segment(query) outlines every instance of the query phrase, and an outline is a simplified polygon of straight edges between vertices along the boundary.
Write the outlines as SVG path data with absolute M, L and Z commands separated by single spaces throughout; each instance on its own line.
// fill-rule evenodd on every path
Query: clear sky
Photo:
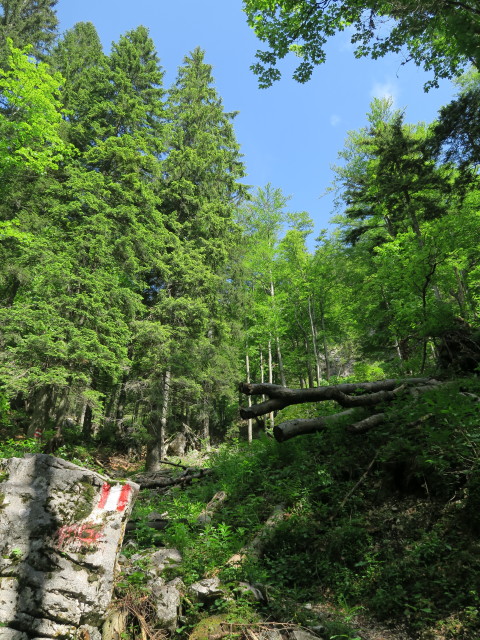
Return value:
M 405 108 L 407 122 L 433 121 L 440 106 L 448 102 L 455 92 L 452 84 L 446 81 L 438 88 L 424 94 L 423 84 L 432 77 L 411 64 L 401 65 L 402 57 L 392 55 L 381 60 L 355 60 L 347 33 L 341 34 L 329 43 L 327 64 L 317 68 L 310 83 L 301 85 L 291 79 L 291 71 L 296 65 L 294 60 L 283 65 L 284 73 L 282 80 L 269 89 L 258 90 L 256 78 L 248 67 L 253 63 L 256 50 L 262 46 L 247 25 L 240 0 L 88 0 L 59 0 L 57 8 L 61 32 L 65 31 L 79 21 L 90 21 L 94 23 L 107 53 L 121 34 L 141 24 L 149 28 L 166 74 L 165 83 L 167 87 L 174 82 L 177 69 L 186 54 L 198 46 L 206 50 L 206 61 L 212 65 L 216 87 L 228 111 L 239 111 L 235 124 L 236 135 L 243 152 L 248 174 L 245 182 L 254 186 L 264 186 L 268 181 L 292 197 L 289 205 L 290 211 L 307 211 L 314 220 L 316 234 L 327 225 L 332 213 L 332 196 L 321 197 L 331 182 L 333 175 L 330 168 L 343 146 L 347 131 L 364 126 L 372 97 L 393 96 L 396 108 Z

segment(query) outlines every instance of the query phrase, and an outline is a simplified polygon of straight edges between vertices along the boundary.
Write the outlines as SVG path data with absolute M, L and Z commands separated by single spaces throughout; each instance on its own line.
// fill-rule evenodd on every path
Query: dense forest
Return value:
M 238 428 L 236 384 L 240 379 L 309 388 L 347 377 L 363 380 L 454 370 L 473 372 L 480 361 L 477 337 L 480 277 L 478 250 L 478 146 L 480 83 L 474 67 L 458 81 L 458 97 L 442 109 L 436 122 L 411 124 L 386 100 L 374 99 L 364 127 L 348 134 L 332 186 L 337 196 L 336 231 L 319 233 L 314 254 L 306 246 L 314 225 L 307 212 L 292 212 L 281 188 L 268 185 L 249 190 L 240 182 L 245 172 L 233 127 L 234 114 L 225 113 L 203 51 L 197 49 L 186 56 L 173 86 L 165 89 L 157 52 L 145 26 L 124 34 L 105 56 L 93 23 L 81 23 L 55 39 L 55 2 L 49 0 L 27 10 L 19 2 L 3 2 L 1 101 L 1 341 L 0 374 L 3 415 L 29 435 L 46 430 L 54 448 L 68 425 L 91 437 L 111 438 L 127 447 L 148 445 L 148 468 L 156 468 L 169 438 L 179 431 L 206 443 Z
M 159 55 L 145 25 L 123 34 L 106 55 L 93 23 L 79 23 L 59 37 L 54 0 L 0 2 L 0 424 L 3 456 L 13 455 L 21 449 L 82 457 L 82 451 L 107 449 L 145 463 L 147 472 L 159 471 L 173 441 L 182 452 L 270 434 L 284 420 L 336 414 L 331 395 L 322 409 L 313 404 L 254 412 L 250 395 L 243 397 L 237 384 L 265 384 L 253 392 L 260 395 L 279 387 L 308 389 L 387 380 L 435 380 L 434 396 L 391 408 L 382 431 L 352 444 L 333 429 L 314 454 L 299 444 L 280 454 L 269 439 L 250 446 L 252 457 L 270 478 L 291 483 L 295 504 L 306 504 L 297 476 L 313 477 L 333 519 L 347 490 L 331 486 L 341 479 L 355 484 L 374 456 L 402 490 L 428 493 L 448 503 L 462 487 L 473 486 L 466 509 L 471 516 L 478 485 L 478 374 L 480 363 L 480 87 L 479 62 L 480 14 L 475 2 L 425 1 L 374 2 L 244 1 L 248 21 L 270 48 L 253 67 L 264 87 L 279 79 L 276 62 L 292 51 L 303 59 L 295 78 L 305 82 L 324 57 L 323 45 L 331 34 L 353 24 L 357 54 L 377 57 L 406 46 L 412 59 L 441 78 L 456 78 L 457 94 L 432 123 L 409 123 L 389 99 L 373 99 L 363 127 L 350 132 L 336 164 L 331 189 L 335 194 L 332 231 L 316 230 L 315 251 L 309 250 L 314 227 L 308 211 L 292 211 L 281 185 L 246 186 L 244 160 L 234 131 L 235 113 L 226 112 L 215 85 L 207 53 L 198 48 L 186 54 L 173 85 L 166 88 Z M 349 570 L 335 574 L 328 588 L 369 601 L 376 615 L 393 616 L 387 599 L 388 574 L 372 596 L 363 582 L 352 584 L 353 567 L 378 570 L 377 555 L 368 561 L 354 551 L 354 517 L 350 513 L 329 540 L 332 566 L 344 552 Z M 259 488 L 268 493 L 267 477 L 247 480 L 224 451 L 220 463 L 240 503 Z M 298 509 L 277 548 L 287 557 L 297 531 L 306 530 L 311 511 Z M 285 567 L 272 554 L 267 563 L 283 586 L 290 584 Z M 301 589 L 312 577 L 305 560 L 293 573 Z M 321 472 L 312 470 L 329 448 L 338 456 Z M 427 607 L 420 596 L 408 618 L 418 623 Z M 444 637 L 474 639 L 479 621 L 470 621 L 464 633 Z M 475 579 L 459 571 L 455 589 L 465 580 L 470 595 L 476 590 Z M 394 425 L 406 415 L 410 434 L 402 438 Z M 336 534 L 347 537 L 346 551 L 333 550 Z M 393 20 L 392 32 L 376 37 L 386 17 Z M 231 531 L 242 522 L 246 512 L 231 514 Z M 276 477 L 287 458 L 292 467 L 283 480 Z M 200 577 L 199 558 L 192 557 L 193 579 Z M 457 435 L 460 449 L 454 454 L 447 446 Z M 459 609 L 479 604 L 457 598 Z M 437 618 L 450 610 L 441 598 Z M 435 457 L 440 468 L 426 481 Z M 407 586 L 396 602 L 405 607 Z M 369 547 L 360 535 L 358 550 Z M 443 485 L 441 473 L 452 474 Z

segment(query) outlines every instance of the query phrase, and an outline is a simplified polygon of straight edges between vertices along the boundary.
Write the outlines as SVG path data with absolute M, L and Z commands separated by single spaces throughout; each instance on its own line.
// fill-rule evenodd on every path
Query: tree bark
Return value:
M 253 423 L 252 418 L 248 418 L 247 437 L 248 442 L 251 443 L 253 436 Z M 250 383 L 250 364 L 248 352 L 246 354 L 246 371 L 247 383 Z M 248 396 L 248 406 L 251 407 L 252 403 L 251 396 Z
M 311 331 L 313 351 L 314 355 L 316 370 L 316 382 L 318 387 L 320 385 L 321 375 L 321 368 L 317 345 L 317 333 L 314 321 L 313 315 L 313 311 L 311 302 L 311 298 L 309 298 L 308 303 L 308 309 Z
M 375 382 L 349 383 L 305 389 L 291 389 L 278 385 L 263 383 L 242 383 L 239 390 L 246 395 L 266 395 L 269 399 L 240 410 L 240 415 L 244 419 L 262 416 L 274 410 L 280 410 L 290 405 L 308 402 L 317 402 L 333 400 L 346 410 L 332 415 L 311 419 L 297 419 L 284 422 L 274 427 L 273 433 L 278 442 L 282 442 L 297 436 L 324 430 L 330 425 L 358 415 L 359 420 L 349 423 L 346 427 L 351 434 L 361 434 L 382 423 L 386 414 L 378 411 L 369 416 L 359 415 L 356 410 L 374 408 L 381 403 L 390 402 L 404 391 L 416 395 L 438 387 L 439 382 L 429 378 L 410 378 L 401 380 L 389 379 Z
M 147 446 L 146 471 L 159 471 L 161 467 L 161 461 L 165 455 L 165 442 L 170 393 L 171 372 L 168 370 L 164 373 L 162 398 L 159 416 L 156 410 L 153 416 L 150 430 L 151 440 Z
M 239 390 L 246 395 L 256 395 L 265 394 L 270 398 L 264 402 L 240 409 L 240 414 L 243 419 L 258 417 L 267 413 L 285 408 L 286 406 L 308 402 L 317 402 L 331 400 L 337 401 L 343 407 L 361 407 L 374 406 L 380 402 L 392 400 L 405 385 L 439 384 L 428 378 L 411 378 L 404 380 L 387 379 L 383 381 L 362 383 L 346 383 L 330 386 L 325 386 L 306 389 L 292 389 L 278 385 L 268 384 L 242 383 Z M 350 395 L 360 391 L 365 393 L 359 395 Z
M 274 437 L 279 442 L 283 442 L 299 435 L 304 435 L 325 430 L 328 426 L 342 421 L 347 417 L 351 417 L 355 409 L 346 409 L 348 410 L 328 416 L 311 419 L 296 419 L 284 422 L 274 428 Z
M 272 356 L 271 339 L 269 339 L 268 344 L 268 373 L 269 383 L 272 384 L 273 382 L 273 371 Z M 272 408 L 269 413 L 270 426 L 272 430 L 274 427 L 274 411 Z

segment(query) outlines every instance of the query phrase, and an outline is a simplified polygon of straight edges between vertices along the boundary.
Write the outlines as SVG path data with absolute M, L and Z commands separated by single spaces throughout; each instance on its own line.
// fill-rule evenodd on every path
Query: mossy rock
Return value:
M 189 637 L 189 640 L 216 640 L 225 636 L 225 627 L 229 626 L 226 615 L 214 615 L 203 619 L 195 626 Z M 232 633 L 232 635 L 241 635 Z

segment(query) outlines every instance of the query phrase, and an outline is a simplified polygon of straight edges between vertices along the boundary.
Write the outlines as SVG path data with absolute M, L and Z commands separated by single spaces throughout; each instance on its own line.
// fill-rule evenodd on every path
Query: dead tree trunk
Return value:
M 384 413 L 375 409 L 382 403 L 393 401 L 402 392 L 416 394 L 430 390 L 442 384 L 435 380 L 427 378 L 411 378 L 402 380 L 389 379 L 375 382 L 355 383 L 348 383 L 304 389 L 292 389 L 278 385 L 263 383 L 242 383 L 239 390 L 247 396 L 256 395 L 268 396 L 265 401 L 240 409 L 240 414 L 243 419 L 257 418 L 273 411 L 277 411 L 291 405 L 307 402 L 335 401 L 346 410 L 332 415 L 311 419 L 298 419 L 287 421 L 275 426 L 274 435 L 278 442 L 282 442 L 298 435 L 303 435 L 326 429 L 332 423 L 348 421 L 347 430 L 356 434 L 363 433 L 384 421 Z M 359 409 L 373 409 L 373 414 L 358 413 Z

